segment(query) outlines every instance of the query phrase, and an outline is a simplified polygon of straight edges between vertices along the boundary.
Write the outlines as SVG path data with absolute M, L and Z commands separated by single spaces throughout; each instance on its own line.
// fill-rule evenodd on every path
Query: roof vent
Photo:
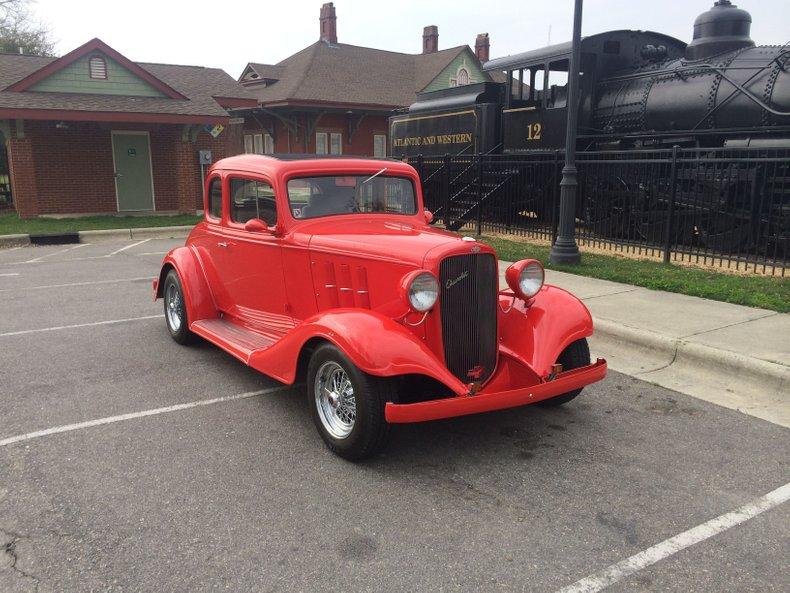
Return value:
M 730 0 L 717 0 L 712 8 L 697 17 L 694 23 L 693 41 L 687 46 L 685 56 L 688 60 L 701 60 L 719 54 L 755 45 L 750 36 L 750 29 L 752 21 L 751 15 L 746 11 L 732 4 Z

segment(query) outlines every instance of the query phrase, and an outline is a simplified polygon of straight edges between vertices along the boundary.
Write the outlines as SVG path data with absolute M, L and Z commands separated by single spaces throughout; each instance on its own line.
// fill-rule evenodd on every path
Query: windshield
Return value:
M 406 215 L 416 214 L 416 202 L 413 181 L 400 177 L 385 176 L 382 169 L 379 173 L 360 175 L 326 176 L 292 179 L 288 181 L 288 195 L 291 212 L 294 218 L 301 219 L 352 213 L 382 213 Z

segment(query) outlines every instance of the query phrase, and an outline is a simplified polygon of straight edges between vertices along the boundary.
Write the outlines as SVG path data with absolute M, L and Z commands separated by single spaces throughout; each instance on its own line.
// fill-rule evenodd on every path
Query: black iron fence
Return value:
M 579 177 L 576 235 L 580 244 L 660 256 L 666 261 L 680 260 L 785 275 L 790 249 L 790 149 L 671 149 L 628 151 L 583 152 L 576 154 Z M 422 179 L 426 206 L 448 229 L 472 228 L 477 231 L 520 235 L 552 241 L 556 238 L 559 203 L 559 185 L 564 158 L 562 150 L 518 155 L 477 155 L 411 159 Z

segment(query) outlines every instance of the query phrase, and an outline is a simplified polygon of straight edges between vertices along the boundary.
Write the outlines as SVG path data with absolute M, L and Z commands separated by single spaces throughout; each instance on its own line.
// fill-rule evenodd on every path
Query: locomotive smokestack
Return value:
M 694 23 L 693 41 L 686 48 L 685 58 L 691 60 L 701 60 L 719 54 L 755 45 L 750 36 L 751 16 L 747 11 L 740 9 L 729 0 L 717 0 L 712 8 L 698 16 Z

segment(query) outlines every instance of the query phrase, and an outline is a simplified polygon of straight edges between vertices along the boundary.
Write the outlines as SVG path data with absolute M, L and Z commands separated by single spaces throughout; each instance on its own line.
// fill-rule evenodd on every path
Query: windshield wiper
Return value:
M 367 183 L 376 177 L 387 171 L 386 167 L 380 170 L 371 176 L 364 180 L 363 181 L 360 185 L 360 186 L 365 184 Z

